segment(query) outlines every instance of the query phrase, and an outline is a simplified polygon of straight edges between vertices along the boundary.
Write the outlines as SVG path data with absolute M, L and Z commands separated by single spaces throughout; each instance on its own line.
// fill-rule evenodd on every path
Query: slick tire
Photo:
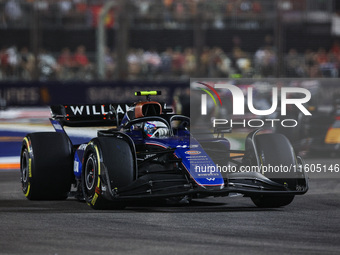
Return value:
M 105 198 L 102 191 L 103 186 L 107 186 L 104 182 L 109 182 L 112 189 L 118 190 L 122 187 L 129 186 L 136 178 L 134 163 L 134 156 L 129 145 L 125 140 L 113 137 L 98 137 L 91 140 L 85 152 L 85 154 L 82 175 L 82 188 L 85 200 L 93 209 L 123 209 L 126 205 L 120 201 L 112 201 Z M 107 170 L 109 180 L 107 180 L 104 170 Z
M 265 134 L 257 135 L 255 139 L 257 152 L 260 158 L 260 165 L 267 167 L 278 167 L 284 166 L 291 169 L 297 165 L 295 153 L 288 139 L 284 135 L 275 133 L 273 134 Z M 256 206 L 261 207 L 278 207 L 285 206 L 291 203 L 294 199 L 294 195 L 270 196 L 261 195 L 250 197 Z M 295 190 L 297 182 L 295 174 L 293 171 L 287 172 L 281 171 L 283 172 L 268 173 L 264 173 L 267 177 L 276 182 L 284 185 L 291 190 Z
M 67 198 L 70 190 L 72 181 L 74 180 L 73 169 L 72 146 L 67 136 L 63 133 L 49 132 L 30 133 L 24 138 L 21 150 L 20 165 L 22 190 L 26 197 L 31 200 L 62 200 Z
M 294 197 L 294 195 L 284 196 L 267 196 L 262 195 L 258 196 L 252 197 L 251 198 L 253 202 L 257 207 L 264 208 L 275 208 L 284 206 L 288 205 L 293 201 Z

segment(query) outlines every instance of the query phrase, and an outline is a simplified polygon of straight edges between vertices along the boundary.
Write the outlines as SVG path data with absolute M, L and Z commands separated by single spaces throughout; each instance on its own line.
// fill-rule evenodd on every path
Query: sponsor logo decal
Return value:
M 186 151 L 185 154 L 192 155 L 197 155 L 202 153 L 200 151 L 190 150 L 188 151 Z
M 109 112 L 105 110 L 105 105 L 100 105 L 102 106 L 96 105 L 83 105 L 79 106 L 70 106 L 71 109 L 74 115 L 105 115 L 109 113 Z
M 183 149 L 188 148 L 197 148 L 200 146 L 198 145 L 177 145 L 176 148 L 185 148 Z
M 79 162 L 78 161 L 74 161 L 74 172 L 77 173 L 79 172 Z
M 53 123 L 53 125 L 56 131 L 57 130 L 62 130 L 63 132 L 63 130 L 62 126 L 58 123 Z
M 78 148 L 78 150 L 85 150 L 87 146 L 87 144 L 81 144 Z

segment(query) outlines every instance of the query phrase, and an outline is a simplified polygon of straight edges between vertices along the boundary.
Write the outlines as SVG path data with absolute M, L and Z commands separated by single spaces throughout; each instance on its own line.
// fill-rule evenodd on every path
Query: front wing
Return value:
M 130 185 L 119 189 L 112 189 L 109 179 L 107 171 L 103 163 L 104 174 L 101 176 L 102 184 L 102 188 L 101 192 L 102 196 L 109 200 L 115 201 L 120 200 L 150 199 L 161 198 L 178 197 L 188 195 L 197 198 L 211 196 L 227 196 L 231 193 L 239 193 L 249 197 L 260 195 L 276 196 L 299 195 L 305 194 L 308 190 L 308 178 L 303 172 L 300 178 L 296 179 L 296 190 L 289 189 L 284 185 L 270 179 L 259 173 L 238 173 L 230 174 L 224 185 L 218 186 L 202 186 L 198 185 L 184 174 L 179 173 L 151 174 L 145 175 L 139 178 Z

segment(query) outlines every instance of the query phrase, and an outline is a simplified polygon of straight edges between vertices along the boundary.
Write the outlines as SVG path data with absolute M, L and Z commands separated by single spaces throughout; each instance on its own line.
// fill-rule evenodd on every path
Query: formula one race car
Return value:
M 258 207 L 278 207 L 290 204 L 295 196 L 307 193 L 308 187 L 302 159 L 296 156 L 287 138 L 280 134 L 259 134 L 259 130 L 250 133 L 245 142 L 245 151 L 231 151 L 229 140 L 222 137 L 223 130 L 216 130 L 217 135 L 212 133 L 210 137 L 198 134 L 194 136 L 190 131 L 190 118 L 172 113 L 172 109 L 165 108 L 165 104 L 150 100 L 150 95 L 161 94 L 156 91 L 142 91 L 135 94 L 147 96 L 147 100 L 128 105 L 122 104 L 88 105 L 60 105 L 51 107 L 52 117 L 50 121 L 57 132 L 42 132 L 29 134 L 24 138 L 21 153 L 21 175 L 22 189 L 26 197 L 31 200 L 48 200 L 65 199 L 70 195 L 71 185 L 75 185 L 75 195 L 80 200 L 85 200 L 93 209 L 121 208 L 140 199 L 184 201 L 211 196 L 226 196 L 238 193 L 250 198 Z M 98 130 L 97 136 L 81 144 L 73 144 L 64 127 L 111 127 L 105 130 Z M 275 174 L 269 174 L 268 169 L 275 169 Z M 262 171 L 245 171 L 245 169 L 259 169 Z M 277 171 L 280 167 L 286 171 Z

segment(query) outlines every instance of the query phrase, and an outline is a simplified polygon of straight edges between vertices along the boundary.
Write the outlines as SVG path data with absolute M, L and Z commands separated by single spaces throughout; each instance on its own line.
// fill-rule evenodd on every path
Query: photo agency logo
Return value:
M 256 92 L 254 86 L 247 86 L 246 93 L 239 87 L 229 83 L 223 83 L 219 82 L 214 84 L 205 82 L 196 81 L 197 85 L 196 88 L 202 91 L 200 98 L 201 103 L 200 112 L 201 116 L 207 116 L 209 111 L 208 100 L 212 100 L 215 107 L 224 107 L 222 99 L 231 100 L 232 106 L 231 117 L 227 118 L 217 118 L 212 115 L 212 124 L 214 128 L 224 125 L 243 127 L 260 128 L 268 124 L 272 127 L 279 124 L 283 127 L 296 127 L 298 124 L 298 120 L 289 117 L 289 109 L 296 109 L 306 116 L 311 116 L 311 114 L 304 105 L 309 102 L 311 98 L 311 94 L 309 90 L 305 88 L 295 87 L 282 87 L 279 89 L 278 87 L 272 86 L 269 94 L 271 95 L 268 101 L 268 108 L 264 109 L 260 107 L 255 107 L 257 98 L 253 97 Z M 246 113 L 250 113 L 254 116 L 258 116 L 259 118 L 241 118 L 245 117 Z M 232 119 L 232 117 L 236 117 L 237 121 Z M 228 94 L 228 98 L 223 97 Z M 226 110 L 230 113 L 229 109 Z M 277 116 L 274 118 L 271 116 Z M 276 117 L 281 116 L 280 118 Z

